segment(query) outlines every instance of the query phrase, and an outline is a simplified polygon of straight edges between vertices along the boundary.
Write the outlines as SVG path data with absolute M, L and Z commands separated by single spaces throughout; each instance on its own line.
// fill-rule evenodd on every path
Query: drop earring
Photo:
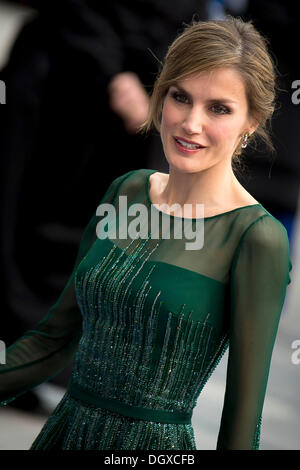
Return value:
M 249 132 L 246 132 L 243 138 L 243 140 L 241 146 L 242 148 L 246 148 L 247 146 L 247 140 L 249 136 Z

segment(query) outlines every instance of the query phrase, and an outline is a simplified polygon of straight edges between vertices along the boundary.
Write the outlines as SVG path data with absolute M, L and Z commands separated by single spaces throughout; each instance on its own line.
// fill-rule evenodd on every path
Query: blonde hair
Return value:
M 256 137 L 261 138 L 271 152 L 275 152 L 270 136 L 271 120 L 275 107 L 276 76 L 274 63 L 268 51 L 268 45 L 269 41 L 256 30 L 251 21 L 247 22 L 228 15 L 225 20 L 194 21 L 189 25 L 184 25 L 185 29 L 173 42 L 169 47 L 164 60 L 155 82 L 150 100 L 149 110 L 147 120 L 139 127 L 139 132 L 148 133 L 154 126 L 159 133 L 164 98 L 172 84 L 195 73 L 211 70 L 222 67 L 230 67 L 239 72 L 244 81 L 248 106 L 248 116 L 256 119 L 259 124 L 255 132 L 248 138 L 248 142 L 256 141 Z M 232 163 L 241 163 L 239 156 L 243 151 L 239 144 L 232 157 Z

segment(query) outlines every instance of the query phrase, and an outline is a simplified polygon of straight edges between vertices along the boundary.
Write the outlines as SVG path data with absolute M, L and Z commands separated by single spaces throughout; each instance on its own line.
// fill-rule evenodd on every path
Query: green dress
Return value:
M 175 236 L 174 225 L 187 220 L 170 214 L 151 204 L 149 193 L 149 176 L 157 170 L 139 169 L 121 175 L 112 182 L 99 204 L 112 204 L 116 214 L 116 235 L 113 230 L 111 212 L 97 210 L 84 231 L 75 265 L 69 280 L 57 301 L 39 323 L 6 349 L 6 364 L 0 364 L 0 403 L 3 407 L 20 395 L 56 375 L 75 359 L 67 391 L 46 422 L 30 449 L 137 450 L 192 450 L 196 448 L 191 417 L 199 395 L 229 345 L 225 396 L 216 449 L 258 449 L 262 412 L 273 348 L 292 266 L 286 228 L 260 204 L 249 205 L 210 217 L 189 219 L 190 227 L 202 231 L 204 242 L 202 247 L 191 248 L 191 232 L 183 232 L 181 237 Z

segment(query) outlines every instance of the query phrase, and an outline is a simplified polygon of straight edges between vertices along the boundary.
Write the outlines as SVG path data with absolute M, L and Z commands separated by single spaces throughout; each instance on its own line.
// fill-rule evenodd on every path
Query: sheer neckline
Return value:
M 153 206 L 156 211 L 160 212 L 165 215 L 167 215 L 172 218 L 186 219 L 191 220 L 205 220 L 214 218 L 229 214 L 238 210 L 239 210 L 251 207 L 255 207 L 259 206 L 261 207 L 263 206 L 259 203 L 252 204 L 243 206 L 221 213 L 211 216 L 201 218 L 197 218 L 193 217 L 194 218 L 185 217 L 187 218 L 177 216 L 170 214 L 167 213 L 157 208 L 152 202 L 150 196 L 149 188 L 150 184 L 149 179 L 150 181 L 150 176 L 155 173 L 160 173 L 156 170 L 149 170 L 149 172 L 147 176 L 146 177 L 146 194 L 148 201 L 149 204 Z

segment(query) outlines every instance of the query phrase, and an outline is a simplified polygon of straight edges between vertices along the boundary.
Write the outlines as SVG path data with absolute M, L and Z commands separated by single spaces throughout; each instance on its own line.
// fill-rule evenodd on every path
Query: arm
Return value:
M 287 234 L 283 225 L 270 215 L 264 215 L 250 225 L 243 235 L 233 261 L 231 280 L 231 296 L 229 346 L 226 386 L 221 423 L 217 445 L 217 449 L 228 449 L 237 450 L 258 449 L 259 445 L 261 418 L 273 349 L 281 313 L 285 298 L 287 285 L 290 281 L 289 272 L 292 266 L 289 256 L 289 246 Z
M 26 331 L 24 335 L 6 349 L 6 364 L 0 364 L 0 406 L 6 405 L 22 394 L 56 375 L 72 361 L 82 334 L 82 316 L 77 303 L 75 291 L 74 279 L 76 270 L 96 238 L 96 226 L 100 219 L 94 214 L 84 231 L 73 270 L 68 282 L 57 301 L 49 310 L 47 314 L 33 329 Z M 111 184 L 100 202 L 113 203 L 116 192 L 120 183 L 130 172 L 115 179 Z

